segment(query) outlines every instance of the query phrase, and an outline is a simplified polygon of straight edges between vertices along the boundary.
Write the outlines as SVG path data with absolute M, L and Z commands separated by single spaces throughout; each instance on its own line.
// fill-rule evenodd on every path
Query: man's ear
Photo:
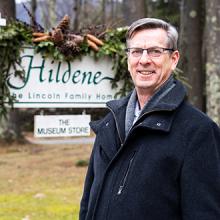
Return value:
M 127 56 L 127 63 L 129 73 L 130 71 L 130 64 L 128 60 L 129 60 Z
M 178 63 L 180 56 L 179 51 L 178 50 L 174 51 L 171 55 L 172 61 L 172 68 L 171 66 L 173 72 L 174 69 L 175 70 L 176 67 Z

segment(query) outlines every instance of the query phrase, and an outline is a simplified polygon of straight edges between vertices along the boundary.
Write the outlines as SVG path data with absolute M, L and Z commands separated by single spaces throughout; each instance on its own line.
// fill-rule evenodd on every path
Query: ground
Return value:
M 91 150 L 92 144 L 81 144 L 37 145 L 29 144 L 4 146 L 1 143 L 0 150 L 0 220 L 77 220 L 78 218 L 79 204 L 82 193 L 84 179 L 87 168 L 87 166 L 79 166 L 79 164 L 83 165 L 88 160 Z

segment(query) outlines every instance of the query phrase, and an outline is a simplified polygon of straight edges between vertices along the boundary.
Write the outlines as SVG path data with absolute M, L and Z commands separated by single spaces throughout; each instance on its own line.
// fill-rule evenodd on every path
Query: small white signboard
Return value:
M 6 19 L 1 18 L 1 12 L 0 14 L 0 26 L 6 26 Z
M 90 128 L 89 123 L 91 120 L 91 116 L 89 115 L 46 115 L 48 116 L 40 115 L 35 115 L 34 120 L 34 136 L 37 137 L 58 137 L 79 136 L 89 136 L 90 134 Z

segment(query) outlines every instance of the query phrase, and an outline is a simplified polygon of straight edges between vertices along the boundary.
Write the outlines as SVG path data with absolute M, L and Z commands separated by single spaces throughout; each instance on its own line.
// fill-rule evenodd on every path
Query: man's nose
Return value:
M 145 64 L 151 62 L 152 61 L 150 57 L 147 52 L 147 50 L 144 50 L 141 56 L 139 61 L 141 64 Z

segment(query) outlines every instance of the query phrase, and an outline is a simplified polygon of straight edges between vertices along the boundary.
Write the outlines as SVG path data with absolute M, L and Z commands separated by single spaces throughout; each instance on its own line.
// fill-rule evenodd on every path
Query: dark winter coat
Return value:
M 220 220 L 220 128 L 205 115 L 188 104 L 185 100 L 185 90 L 180 82 L 175 81 L 175 87 L 166 94 L 159 102 L 153 104 L 145 110 L 125 138 L 125 112 L 129 97 L 109 102 L 108 107 L 110 111 L 105 118 L 97 122 L 93 122 L 91 126 L 96 134 L 96 138 L 89 165 L 85 183 L 80 212 L 80 220 Z

